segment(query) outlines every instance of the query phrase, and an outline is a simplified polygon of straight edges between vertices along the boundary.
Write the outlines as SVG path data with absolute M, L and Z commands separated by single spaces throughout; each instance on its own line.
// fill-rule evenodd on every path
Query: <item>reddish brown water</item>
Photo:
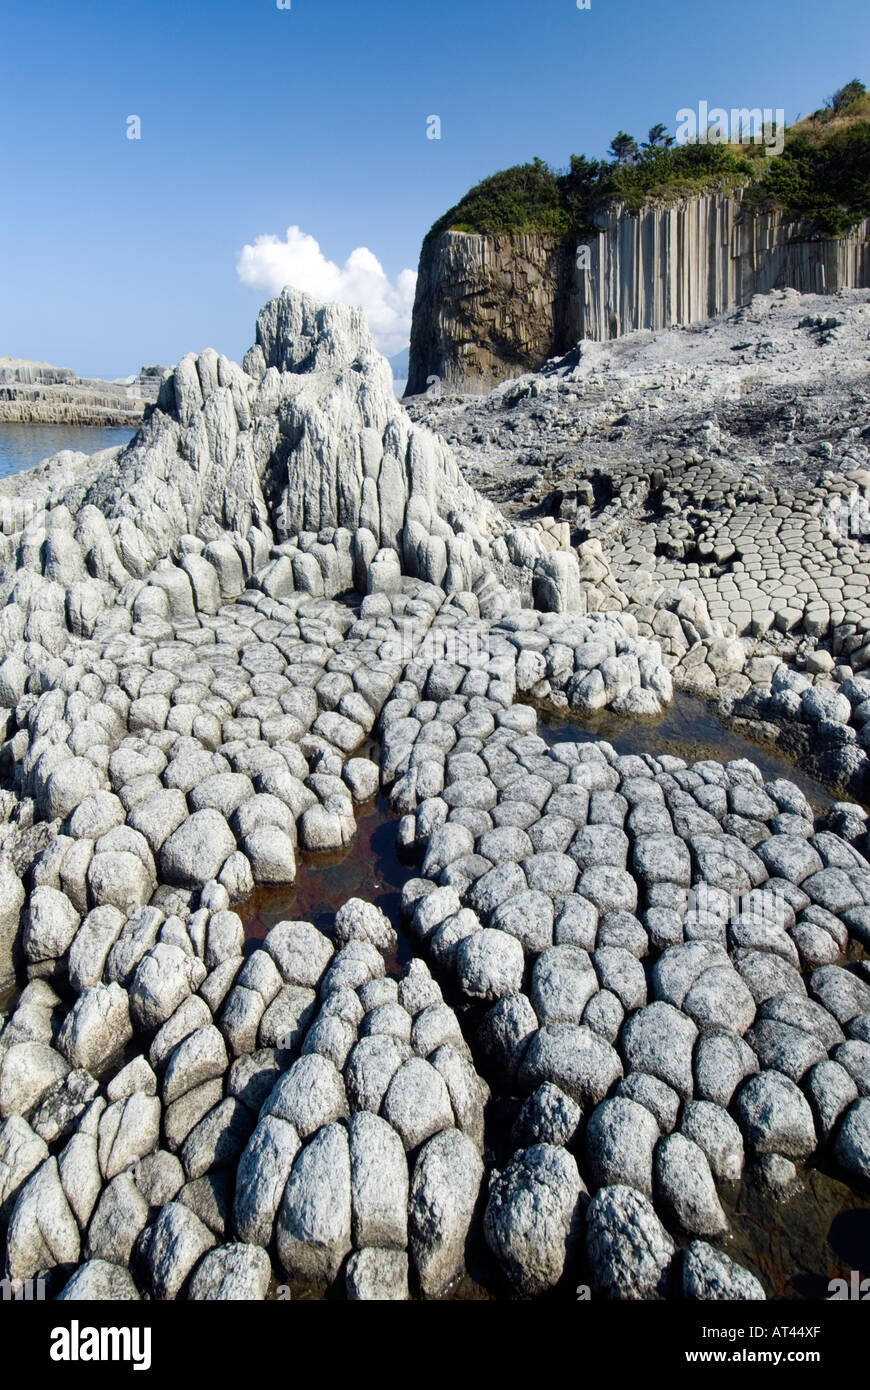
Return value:
M 820 1168 L 807 1167 L 801 1171 L 792 1191 L 780 1199 L 774 1198 L 754 1180 L 719 1186 L 720 1199 L 731 1224 L 732 1235 L 718 1244 L 730 1257 L 753 1268 L 767 1286 L 769 1297 L 789 1299 L 827 1299 L 829 1282 L 835 1278 L 849 1279 L 851 1271 L 858 1270 L 861 1278 L 870 1277 L 870 1206 L 862 1195 Z
M 244 923 L 246 940 L 252 943 L 260 942 L 276 923 L 286 920 L 306 920 L 328 932 L 336 911 L 348 898 L 357 897 L 375 904 L 391 919 L 399 934 L 399 946 L 395 958 L 388 961 L 388 971 L 398 971 L 412 956 L 411 944 L 399 927 L 399 909 L 401 889 L 405 882 L 417 873 L 416 866 L 401 863 L 396 850 L 396 821 L 391 815 L 383 796 L 360 808 L 357 818 L 357 834 L 351 845 L 335 853 L 319 854 L 300 852 L 297 863 L 297 880 L 293 886 L 261 887 L 238 909 Z
M 306 920 L 327 929 L 335 912 L 348 898 L 356 896 L 378 904 L 398 926 L 398 904 L 401 887 L 417 870 L 399 861 L 395 846 L 395 824 L 383 796 L 362 807 L 357 817 L 357 834 L 351 846 L 330 854 L 299 853 L 297 880 L 293 886 L 260 888 L 239 908 L 248 939 L 259 940 L 279 921 L 287 919 Z M 582 724 L 539 710 L 539 734 L 550 744 L 571 739 L 583 742 L 606 738 L 619 753 L 669 753 L 691 762 L 707 757 L 723 761 L 745 757 L 757 763 L 766 779 L 786 776 L 800 786 L 817 812 L 824 811 L 835 800 L 831 793 L 779 754 L 730 730 L 719 720 L 711 703 L 678 692 L 674 701 L 659 719 L 637 723 L 604 713 Z M 378 759 L 376 744 L 366 747 L 365 755 Z

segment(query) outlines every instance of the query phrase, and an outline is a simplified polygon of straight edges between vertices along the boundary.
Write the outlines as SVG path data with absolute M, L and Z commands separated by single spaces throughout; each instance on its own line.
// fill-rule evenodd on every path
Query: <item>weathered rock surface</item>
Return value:
M 798 1188 L 796 1163 L 819 1156 L 856 1187 L 866 1182 L 870 986 L 853 944 L 870 940 L 870 871 L 865 816 L 853 801 L 816 816 L 799 788 L 743 759 L 694 761 L 541 730 L 533 700 L 582 718 L 656 716 L 669 701 L 683 650 L 735 699 L 768 680 L 771 700 L 819 746 L 856 752 L 870 682 L 807 657 L 801 671 L 748 652 L 715 600 L 652 587 L 642 603 L 622 582 L 643 557 L 592 537 L 577 544 L 567 519 L 512 528 L 465 483 L 447 446 L 411 424 L 391 397 L 359 316 L 287 293 L 265 309 L 244 371 L 208 352 L 180 363 L 127 454 L 61 459 L 0 486 L 20 501 L 48 502 L 44 534 L 25 527 L 0 544 L 1 791 L 0 796 L 0 964 L 20 986 L 0 1016 L 0 1210 L 14 1280 L 54 1267 L 74 1296 L 261 1300 L 273 1275 L 365 1301 L 449 1294 L 484 1239 L 510 1288 L 527 1297 L 569 1288 L 574 1270 L 588 1264 L 597 1293 L 617 1296 L 758 1297 L 753 1279 L 697 1242 L 676 1260 L 673 1237 L 720 1236 L 726 1228 L 718 1185 L 739 1179 L 746 1155 L 771 1202 Z M 288 920 L 247 941 L 254 887 L 291 885 L 321 850 L 345 852 L 378 784 L 392 813 L 407 879 L 397 914 L 376 863 L 355 896 L 313 923 Z M 724 545 L 699 540 L 693 580 L 726 584 Z M 774 340 L 791 309 L 771 299 Z M 541 399 L 575 368 L 540 377 Z M 847 301 L 851 336 L 864 306 Z

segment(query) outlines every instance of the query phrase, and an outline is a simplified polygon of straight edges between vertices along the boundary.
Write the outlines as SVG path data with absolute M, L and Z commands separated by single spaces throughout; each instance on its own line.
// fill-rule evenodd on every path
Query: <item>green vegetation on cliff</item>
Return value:
M 838 236 L 870 214 L 870 96 L 857 78 L 839 90 L 822 109 L 785 132 L 783 153 L 770 156 L 763 143 L 692 143 L 676 145 L 662 124 L 651 127 L 648 140 L 639 146 L 632 136 L 621 130 L 611 143 L 611 160 L 592 160 L 574 154 L 566 171 L 555 171 L 541 159 L 501 171 L 477 184 L 433 225 L 425 240 L 429 243 L 447 230 L 494 235 L 546 233 L 561 237 L 591 235 L 593 213 L 617 199 L 633 214 L 650 201 L 673 201 L 700 193 L 744 191 L 744 204 L 756 210 L 774 206 L 804 221 L 809 235 Z
M 761 175 L 747 189 L 746 200 L 749 207 L 777 206 L 807 221 L 813 231 L 822 236 L 840 236 L 857 222 L 870 216 L 870 96 L 856 80 L 834 95 L 829 106 L 787 132 L 784 151 L 777 159 L 765 160 Z
M 563 177 L 557 174 L 540 158 L 531 163 L 517 166 L 498 172 L 471 189 L 456 207 L 448 211 L 434 226 L 429 235 L 434 236 L 448 229 L 470 232 L 485 232 L 495 235 L 511 233 L 543 233 L 566 234 L 571 228 L 570 219 L 564 196 Z

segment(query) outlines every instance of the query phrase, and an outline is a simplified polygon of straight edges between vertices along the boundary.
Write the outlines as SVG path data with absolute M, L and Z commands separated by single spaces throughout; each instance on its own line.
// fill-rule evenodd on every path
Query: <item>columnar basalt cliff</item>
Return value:
M 423 393 L 436 377 L 441 386 L 460 392 L 486 392 L 497 382 L 540 368 L 549 358 L 566 353 L 579 339 L 606 340 L 640 328 L 655 330 L 702 321 L 748 303 L 754 294 L 790 287 L 807 294 L 870 286 L 870 220 L 865 220 L 842 238 L 812 239 L 779 212 L 748 213 L 736 197 L 712 194 L 684 199 L 671 205 L 650 205 L 634 215 L 617 202 L 595 216 L 602 233 L 588 241 L 588 267 L 584 266 L 578 242 L 545 235 L 487 236 L 448 231 L 423 246 L 414 311 L 407 396 Z
M 753 295 L 790 287 L 802 293 L 827 293 L 870 285 L 870 219 L 860 223 L 847 237 L 826 239 L 808 238 L 798 222 L 784 220 L 781 212 L 746 213 L 738 198 L 715 194 L 683 200 L 672 206 L 649 206 L 633 217 L 619 203 L 596 217 L 602 233 L 589 242 L 589 268 L 577 270 L 575 337 L 605 340 L 639 329 L 660 329 L 703 321 L 748 303 Z

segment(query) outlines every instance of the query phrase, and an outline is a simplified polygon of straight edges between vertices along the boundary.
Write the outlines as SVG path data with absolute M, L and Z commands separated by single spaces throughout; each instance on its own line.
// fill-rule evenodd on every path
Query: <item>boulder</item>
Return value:
M 599 1188 L 590 1204 L 586 1216 L 586 1253 L 595 1292 L 609 1299 L 628 1300 L 644 1300 L 664 1297 L 669 1289 L 671 1265 L 675 1252 L 674 1243 L 657 1217 L 649 1199 L 635 1189 L 622 1185 Z
M 415 1163 L 411 1180 L 408 1213 L 409 1248 L 423 1297 L 437 1297 L 464 1272 L 467 1244 L 483 1176 L 483 1163 L 473 1143 L 457 1129 L 448 1129 L 429 1139 L 422 1147 Z

